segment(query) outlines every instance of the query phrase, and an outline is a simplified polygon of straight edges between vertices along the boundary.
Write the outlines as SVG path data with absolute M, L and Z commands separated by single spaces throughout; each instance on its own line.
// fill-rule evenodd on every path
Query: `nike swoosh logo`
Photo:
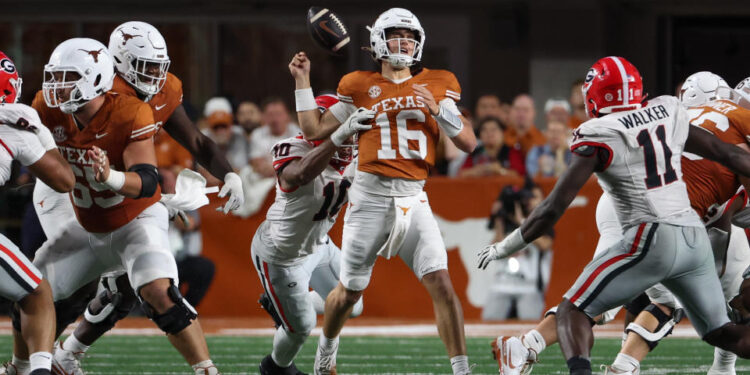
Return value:
M 160 106 L 155 106 L 155 110 L 159 111 L 160 110 L 166 106 L 166 104 L 164 104 Z
M 101 134 L 96 134 L 95 137 L 97 139 L 103 138 L 104 136 L 108 135 L 108 133 L 105 133 Z
M 336 37 L 338 37 L 338 34 L 330 28 L 327 26 L 328 20 L 324 20 L 319 23 L 319 26 L 324 30 Z

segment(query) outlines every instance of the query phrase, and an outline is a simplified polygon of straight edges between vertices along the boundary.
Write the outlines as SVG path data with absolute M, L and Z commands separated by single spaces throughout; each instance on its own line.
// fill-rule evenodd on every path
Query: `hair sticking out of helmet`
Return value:
M 108 48 L 113 57 L 116 69 L 120 76 L 124 79 L 142 95 L 146 96 L 146 102 L 161 90 L 166 82 L 170 61 L 167 51 L 166 41 L 157 29 L 148 23 L 136 21 L 131 21 L 119 25 L 111 34 Z
M 22 80 L 19 76 L 17 69 L 11 59 L 0 50 L 0 103 L 16 103 L 19 99 L 21 95 L 22 84 Z
M 722 98 L 729 99 L 732 95 L 731 88 L 723 78 L 711 72 L 705 71 L 701 71 L 693 74 L 688 77 L 683 84 L 680 91 L 680 99 L 683 104 L 687 106 L 698 106 L 710 101 Z
M 380 15 L 372 26 L 367 28 L 370 32 L 370 47 L 374 59 L 378 61 L 387 61 L 395 68 L 399 69 L 414 65 L 417 62 L 421 61 L 423 47 L 426 39 L 424 30 L 416 16 L 408 10 L 401 8 L 391 8 Z M 401 36 L 390 36 L 388 31 L 403 29 L 411 31 L 414 35 L 413 38 Z
M 588 71 L 582 88 L 587 113 L 589 117 L 595 118 L 614 112 L 640 108 L 644 97 L 642 79 L 640 74 L 633 64 L 621 57 L 610 56 L 598 60 Z

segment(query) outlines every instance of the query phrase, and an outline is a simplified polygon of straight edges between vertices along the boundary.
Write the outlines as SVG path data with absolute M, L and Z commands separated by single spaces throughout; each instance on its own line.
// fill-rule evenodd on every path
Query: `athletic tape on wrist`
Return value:
M 111 169 L 108 178 L 102 183 L 109 188 L 114 191 L 118 191 L 124 186 L 125 180 L 125 173 Z
M 296 111 L 301 112 L 316 109 L 318 108 L 317 104 L 314 97 L 312 88 L 306 88 L 304 89 L 299 89 L 295 90 L 295 95 Z
M 460 117 L 451 111 L 441 102 L 440 109 L 438 115 L 433 116 L 436 120 L 441 129 L 444 131 L 449 138 L 453 138 L 459 134 L 463 128 L 464 125 Z

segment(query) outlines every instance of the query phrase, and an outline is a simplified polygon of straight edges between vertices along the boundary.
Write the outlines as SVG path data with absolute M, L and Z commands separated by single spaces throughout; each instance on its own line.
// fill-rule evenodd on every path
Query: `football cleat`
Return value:
M 274 322 L 275 328 L 282 326 L 282 321 L 275 308 L 269 296 L 265 292 L 260 295 L 259 303 L 264 310 L 270 315 Z
M 282 367 L 277 365 L 273 360 L 271 355 L 269 354 L 262 360 L 259 366 L 259 371 L 260 375 L 307 375 L 296 368 L 293 362 L 289 367 Z
M 604 371 L 603 375 L 639 375 L 640 372 L 638 367 L 631 371 L 620 370 L 613 366 L 600 365 L 600 369 L 604 370 Z
M 534 363 L 536 363 L 536 353 L 532 350 L 526 348 L 518 337 L 514 337 L 500 336 L 491 343 L 493 356 L 497 361 L 499 368 L 499 373 L 505 375 L 525 375 L 530 374 Z
M 194 370 L 194 374 L 197 375 L 221 375 L 221 374 L 216 366 L 212 364 L 212 365 L 205 367 L 199 367 Z
M 55 345 L 52 361 L 52 373 L 56 375 L 84 375 L 85 373 L 81 367 L 80 361 L 83 357 L 85 353 L 81 352 L 75 352 L 63 349 L 62 342 L 57 342 Z
M 2 363 L 2 367 L 0 367 L 0 375 L 22 375 L 22 374 L 13 363 L 9 362 Z
M 316 353 L 314 364 L 314 375 L 337 375 L 336 366 L 336 358 L 338 346 L 338 342 L 336 342 L 335 346 L 329 351 L 322 350 L 320 344 L 318 347 Z
M 717 370 L 712 367 L 708 370 L 707 375 L 736 375 L 736 372 L 734 368 L 729 371 L 723 371 Z

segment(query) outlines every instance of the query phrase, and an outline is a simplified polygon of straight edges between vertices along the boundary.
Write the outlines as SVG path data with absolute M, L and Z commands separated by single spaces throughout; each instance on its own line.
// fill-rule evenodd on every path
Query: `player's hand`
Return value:
M 95 175 L 95 180 L 98 182 L 102 182 L 106 181 L 109 176 L 110 172 L 110 164 L 107 156 L 105 152 L 97 146 L 93 146 L 87 153 L 88 157 L 93 161 L 92 167 L 94 171 Z
M 487 268 L 491 261 L 508 257 L 508 256 L 512 254 L 509 254 L 503 250 L 502 242 L 498 242 L 487 246 L 483 249 L 477 254 L 477 267 L 483 270 Z
M 294 77 L 295 81 L 298 85 L 297 89 L 305 88 L 309 87 L 309 77 L 311 64 L 305 52 L 298 52 L 291 61 L 289 65 L 289 69 L 292 76 Z M 301 83 L 307 85 L 304 87 L 299 87 Z
M 437 116 L 439 112 L 440 108 L 436 102 L 432 93 L 423 85 L 417 84 L 413 84 L 412 86 L 416 95 L 416 100 L 421 103 L 425 104 L 430 112 L 433 116 Z
M 242 181 L 238 174 L 233 172 L 225 174 L 224 183 L 217 197 L 222 198 L 229 194 L 229 198 L 223 207 L 224 208 L 217 209 L 223 211 L 225 215 L 230 211 L 238 209 L 244 202 L 244 194 L 242 186 Z
M 376 113 L 375 111 L 369 110 L 363 107 L 360 107 L 345 120 L 330 137 L 332 142 L 339 148 L 348 138 L 361 131 L 371 130 L 372 126 L 370 122 L 374 117 Z

